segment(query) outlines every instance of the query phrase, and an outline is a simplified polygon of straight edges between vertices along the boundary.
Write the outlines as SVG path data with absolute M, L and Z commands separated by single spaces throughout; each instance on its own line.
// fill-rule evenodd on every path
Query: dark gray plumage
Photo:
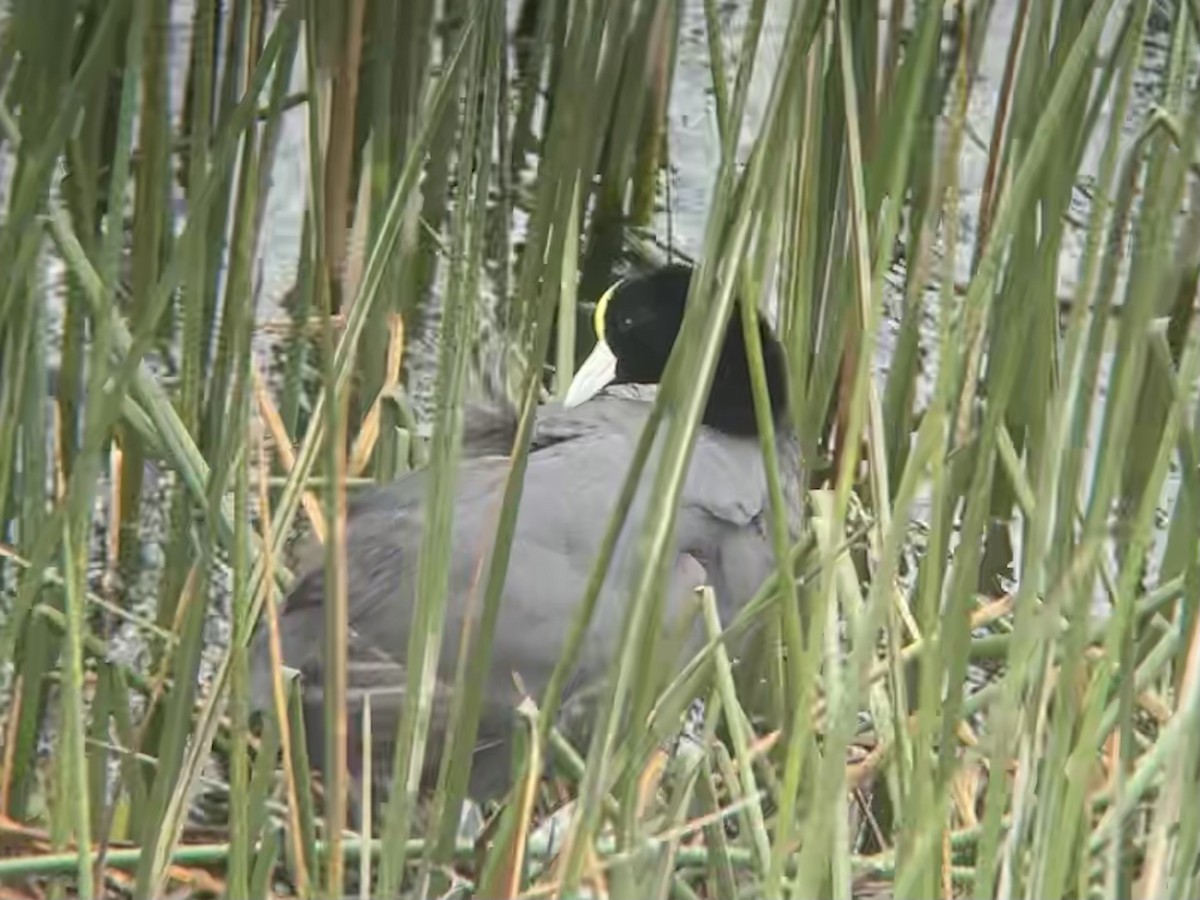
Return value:
M 495 639 L 469 790 L 477 801 L 498 798 L 507 787 L 510 775 L 508 739 L 518 695 L 512 676 L 514 671 L 536 699 L 544 689 L 562 648 L 651 406 L 618 388 L 573 409 L 549 403 L 538 414 Z M 402 707 L 403 663 L 412 624 L 427 475 L 416 471 L 394 483 L 357 492 L 349 503 L 347 542 L 351 642 L 350 757 L 352 774 L 359 775 L 363 751 L 360 729 L 362 693 L 372 691 L 374 772 L 382 779 L 390 775 L 394 736 Z M 675 526 L 674 565 L 665 586 L 664 630 L 695 609 L 694 588 L 711 583 L 726 620 L 755 593 L 776 566 L 766 530 L 767 486 L 757 437 L 702 427 L 698 432 Z M 445 626 L 425 778 L 435 776 L 461 634 L 469 608 L 479 614 L 490 546 L 508 469 L 513 422 L 509 411 L 484 415 L 469 432 L 458 472 Z M 314 555 L 300 571 L 280 619 L 283 659 L 302 675 L 310 753 L 318 762 L 324 750 L 321 737 L 324 576 L 322 555 Z M 637 535 L 645 514 L 657 450 L 630 513 L 564 702 L 580 710 L 584 688 L 594 684 L 617 649 Z M 263 707 L 270 702 L 270 668 L 264 627 L 251 649 L 254 701 Z M 785 475 L 798 472 L 796 445 L 785 428 L 779 441 Z M 797 521 L 800 501 L 797 483 L 786 480 L 790 519 Z M 703 640 L 698 616 L 687 649 L 694 650 Z

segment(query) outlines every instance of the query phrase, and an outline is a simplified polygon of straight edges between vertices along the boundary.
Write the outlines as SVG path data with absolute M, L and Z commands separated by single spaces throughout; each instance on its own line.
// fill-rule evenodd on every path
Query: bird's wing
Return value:
M 680 505 L 704 510 L 719 520 L 738 526 L 747 526 L 759 520 L 767 506 L 767 491 L 765 470 L 757 440 L 732 437 L 703 427 L 697 435 Z
M 489 403 L 475 402 L 465 404 L 463 415 L 462 456 L 467 457 L 494 456 L 507 456 L 511 451 L 516 434 L 519 417 L 516 409 L 507 401 L 497 400 Z

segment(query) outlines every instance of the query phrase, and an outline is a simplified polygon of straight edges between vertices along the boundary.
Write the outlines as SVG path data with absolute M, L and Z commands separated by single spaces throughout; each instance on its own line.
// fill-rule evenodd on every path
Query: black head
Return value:
M 667 265 L 648 274 L 619 282 L 599 301 L 594 322 L 598 340 L 597 349 L 580 370 L 576 382 L 589 382 L 577 396 L 596 392 L 605 383 L 659 384 L 683 321 L 692 268 L 682 265 Z M 757 434 L 749 369 L 740 314 L 735 310 L 731 315 L 703 417 L 704 424 L 729 434 L 750 435 Z M 772 416 L 777 424 L 786 415 L 787 385 L 783 350 L 761 313 L 757 316 Z M 595 357 L 601 357 L 590 372 Z

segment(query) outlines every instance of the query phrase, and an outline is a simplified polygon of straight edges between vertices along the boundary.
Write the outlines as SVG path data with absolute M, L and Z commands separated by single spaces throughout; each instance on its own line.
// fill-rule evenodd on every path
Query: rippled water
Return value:
M 669 112 L 670 186 L 655 222 L 655 232 L 688 255 L 697 255 L 702 244 L 710 193 L 720 154 L 713 109 L 706 26 L 702 0 L 685 0 L 677 65 Z M 282 320 L 288 315 L 282 304 L 296 276 L 303 213 L 308 189 L 306 119 L 303 105 L 285 112 L 263 227 L 259 292 L 260 320 Z M 969 278 L 980 197 L 987 160 L 985 141 L 990 137 L 1017 0 L 996 0 L 968 109 L 969 139 L 965 141 L 960 162 L 960 241 L 955 261 L 958 279 Z M 761 120 L 790 5 L 789 0 L 770 0 L 741 136 L 742 152 L 749 147 Z M 1168 37 L 1161 20 L 1154 16 L 1147 36 L 1143 67 L 1135 83 L 1134 101 L 1125 126 L 1128 135 L 1143 118 L 1165 65 Z M 171 3 L 171 103 L 176 117 L 181 111 L 191 35 L 191 2 Z M 718 4 L 725 58 L 731 59 L 738 51 L 746 4 L 728 1 Z M 1067 227 L 1059 272 L 1061 293 L 1067 295 L 1073 288 L 1083 237 L 1077 228 Z M 1084 156 L 1083 181 L 1094 175 L 1101 147 L 1095 140 Z M 428 376 L 432 366 L 416 346 L 410 362 L 418 379 Z M 0 210 L 5 202 L 12 160 L 0 157 Z M 881 333 L 880 367 L 889 359 L 895 319 Z M 302 91 L 305 69 L 302 45 L 293 73 L 293 90 Z M 267 351 L 274 337 L 261 333 L 256 346 L 262 366 L 268 366 Z M 1087 195 L 1077 190 L 1076 213 L 1086 213 Z M 52 334 L 57 335 L 61 308 L 53 310 Z M 61 269 L 52 267 L 51 279 L 61 280 Z M 1104 135 L 1108 123 L 1100 122 L 1095 134 Z M 511 21 L 519 4 L 510 0 Z

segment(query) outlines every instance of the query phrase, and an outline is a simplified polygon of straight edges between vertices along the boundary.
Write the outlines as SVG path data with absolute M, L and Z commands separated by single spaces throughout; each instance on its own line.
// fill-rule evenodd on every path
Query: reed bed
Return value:
M 1200 325 L 1196 322 L 1200 261 L 1200 9 L 1194 1 L 743 2 L 732 19 L 719 3 L 321 0 L 42 0 L 0 9 L 0 522 L 0 884 L 5 896 L 954 897 L 1200 897 L 1200 783 Z M 663 686 L 637 651 L 655 605 L 650 589 L 635 590 L 589 746 L 569 748 L 553 727 L 563 680 L 520 710 L 517 784 L 532 787 L 550 754 L 569 772 L 555 803 L 524 790 L 472 841 L 459 823 L 486 668 L 479 652 L 498 613 L 507 552 L 483 575 L 478 642 L 460 658 L 452 742 L 432 798 L 397 787 L 374 819 L 351 820 L 344 743 L 330 738 L 327 772 L 312 778 L 295 697 L 280 682 L 273 714 L 251 723 L 246 643 L 286 598 L 290 539 L 305 530 L 326 547 L 328 696 L 343 697 L 347 637 L 345 498 L 356 485 L 428 466 L 431 489 L 411 660 L 436 661 L 446 600 L 451 504 L 466 398 L 502 395 L 521 415 L 496 548 L 509 546 L 536 404 L 563 391 L 590 338 L 590 307 L 617 272 L 674 257 L 670 111 L 686 20 L 704 22 L 709 124 L 717 140 L 685 331 L 657 403 L 674 408 L 644 539 L 646 572 L 660 561 L 724 321 L 766 308 L 788 350 L 791 408 L 805 463 L 807 523 L 793 546 L 777 494 L 772 525 L 779 572 L 733 622 L 708 621 L 714 638 L 679 678 Z M 401 786 L 426 745 L 432 687 L 413 664 L 392 773 Z M 296 266 L 284 303 L 262 275 L 279 193 L 295 192 Z M 760 651 L 732 665 L 720 635 L 762 623 Z M 980 126 L 984 46 L 1000 47 L 1004 72 Z M 693 697 L 706 699 L 697 738 L 662 752 Z M 300 183 L 277 183 L 296 133 L 304 149 Z M 345 702 L 331 702 L 325 734 L 345 732 Z

